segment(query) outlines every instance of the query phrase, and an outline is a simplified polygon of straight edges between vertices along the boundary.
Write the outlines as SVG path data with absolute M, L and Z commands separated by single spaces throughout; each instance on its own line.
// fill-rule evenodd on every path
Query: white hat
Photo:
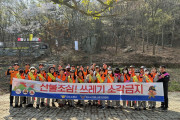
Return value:
M 34 69 L 36 68 L 32 66 L 32 67 L 29 68 L 31 69 L 29 70 Z
M 70 66 L 66 66 L 66 69 L 70 68 Z

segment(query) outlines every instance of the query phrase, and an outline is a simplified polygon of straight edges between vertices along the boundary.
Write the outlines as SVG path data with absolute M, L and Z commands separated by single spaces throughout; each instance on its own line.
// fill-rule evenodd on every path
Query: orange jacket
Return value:
M 52 80 L 48 75 L 47 80 L 48 82 L 52 82 Z M 57 75 L 56 72 L 52 73 L 52 74 L 56 79 Z
M 129 81 L 130 81 L 130 76 L 127 74 L 122 75 L 124 76 L 124 82 Z
M 19 71 L 17 70 L 12 70 L 8 69 L 8 72 L 7 70 L 6 75 L 10 75 L 11 76 L 10 81 L 11 86 L 12 85 L 12 81 L 14 77 L 15 77 L 18 72 L 19 74 Z
M 63 81 L 67 80 L 66 79 L 66 75 L 65 74 L 61 75 L 59 74 L 57 77 Z
M 110 75 L 110 77 L 113 81 L 110 80 L 108 76 L 107 78 L 107 83 L 113 83 L 114 81 L 114 76 Z

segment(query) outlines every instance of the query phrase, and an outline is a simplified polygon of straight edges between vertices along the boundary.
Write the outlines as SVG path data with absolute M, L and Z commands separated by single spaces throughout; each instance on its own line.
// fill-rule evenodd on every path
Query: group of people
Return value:
M 60 65 L 58 65 L 56 70 L 56 65 L 50 66 L 46 72 L 46 70 L 44 66 L 44 64 L 39 64 L 39 67 L 37 69 L 29 64 L 25 64 L 25 69 L 19 68 L 19 63 L 15 63 L 14 65 L 7 70 L 6 75 L 10 75 L 11 76 L 10 85 L 10 91 L 11 93 L 12 87 L 12 82 L 13 78 L 33 80 L 33 81 L 52 82 L 78 83 L 112 83 L 143 82 L 147 82 L 145 83 L 154 82 L 163 82 L 164 94 L 164 102 L 162 102 L 160 107 L 163 111 L 168 109 L 168 88 L 169 74 L 167 74 L 166 70 L 166 66 L 162 65 L 159 69 L 159 73 L 155 67 L 153 67 L 149 69 L 144 66 L 139 67 L 141 68 L 134 68 L 136 67 L 132 65 L 129 67 L 125 67 L 122 69 L 116 68 L 113 70 L 111 66 L 107 66 L 104 62 L 102 67 L 96 65 L 95 63 L 85 68 L 82 66 L 69 65 L 69 64 L 64 68 Z M 122 108 L 131 107 L 135 109 L 136 110 L 141 110 L 141 109 L 145 110 L 148 108 L 153 110 L 156 106 L 156 102 L 152 101 L 122 101 L 122 105 L 121 106 L 120 101 L 111 101 L 107 100 L 107 105 L 105 100 L 89 100 L 85 102 L 84 100 L 78 100 L 76 104 L 74 100 L 54 99 L 37 98 L 31 97 L 15 96 L 15 108 L 18 107 L 22 107 L 23 103 L 27 107 L 33 107 L 34 105 L 35 99 L 36 101 L 36 108 L 38 109 L 41 107 L 50 107 L 50 104 L 55 107 L 55 102 L 57 102 L 60 108 L 67 104 L 72 107 L 75 107 L 75 105 L 85 106 L 85 104 L 98 106 L 101 109 L 109 108 L 114 109 L 112 108 L 118 107 Z M 14 97 L 10 95 L 10 106 L 13 106 L 13 99 Z

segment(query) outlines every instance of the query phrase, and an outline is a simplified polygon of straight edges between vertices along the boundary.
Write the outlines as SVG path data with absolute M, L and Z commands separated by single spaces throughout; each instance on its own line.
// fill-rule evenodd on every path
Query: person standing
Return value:
M 124 83 L 129 83 L 131 79 L 131 75 L 130 75 L 127 67 L 124 67 L 122 71 L 123 72 L 121 78 L 121 82 Z M 123 100 L 123 108 L 126 108 L 128 106 L 130 109 L 131 101 L 129 101 Z
M 98 83 L 107 83 L 107 79 L 106 79 L 105 70 L 104 69 L 100 69 L 99 72 L 96 72 L 95 77 L 96 77 L 97 85 Z M 105 109 L 105 100 L 100 100 L 100 109 Z M 96 102 L 99 101 L 99 100 L 96 100 Z M 96 69 L 97 69 L 97 66 Z M 106 79 L 106 82 L 105 79 Z M 97 71 L 98 71 L 98 70 Z M 98 102 L 99 103 L 99 102 Z
M 143 82 L 143 80 L 140 76 L 140 72 L 137 68 L 137 70 L 135 70 L 135 76 L 133 76 L 131 80 L 133 80 L 130 82 L 135 82 L 139 83 Z M 134 105 L 134 109 L 137 110 L 141 110 L 141 101 L 133 101 Z
M 156 82 L 162 82 L 163 83 L 164 97 L 164 102 L 161 102 L 161 107 L 159 107 L 163 110 L 168 110 L 168 85 L 170 78 L 169 72 L 168 74 L 166 71 L 166 66 L 165 65 L 161 65 L 159 69 L 160 72 L 158 81 Z
M 70 70 L 70 74 L 71 75 L 67 76 L 67 82 L 70 83 L 76 83 L 76 79 L 75 70 Z M 74 99 L 70 100 L 68 100 L 69 105 L 70 107 L 74 107 Z
M 13 106 L 13 101 L 14 97 L 11 95 L 12 87 L 12 83 L 13 79 L 19 71 L 18 72 L 19 66 L 19 64 L 18 63 L 14 63 L 13 68 L 14 68 L 13 71 L 11 66 L 10 66 L 7 71 L 6 74 L 6 75 L 10 75 L 10 106 Z
M 59 73 L 57 77 L 57 78 L 59 81 L 57 82 L 63 83 L 67 82 L 67 75 L 69 76 L 70 75 L 69 66 L 68 69 L 68 74 L 66 74 L 67 72 L 65 73 L 66 70 L 64 69 L 60 69 Z M 58 99 L 59 108 L 60 107 L 64 107 L 65 103 L 66 105 L 66 100 L 64 99 Z
M 31 67 L 27 77 L 28 79 L 29 80 L 36 81 L 37 77 L 37 75 L 35 71 L 36 71 L 36 68 L 35 67 Z M 27 107 L 33 107 L 34 101 L 34 97 L 27 97 L 27 101 L 28 99 L 27 103 L 28 103 Z
M 51 67 L 50 66 L 49 71 L 47 74 L 47 81 L 50 82 L 56 82 L 57 73 L 55 71 L 55 67 Z M 50 98 L 47 98 L 47 108 L 50 108 L 50 104 L 49 106 L 50 102 Z M 55 100 L 56 99 L 52 99 L 52 106 L 55 107 L 55 102 L 54 104 Z
M 105 79 L 106 82 L 107 80 L 107 83 L 117 83 L 117 78 L 114 77 L 114 74 L 111 68 L 109 66 L 108 70 L 107 75 Z M 114 108 L 116 101 L 114 100 L 112 100 L 112 102 L 109 100 L 107 100 L 108 107 L 106 108 L 109 108 L 114 109 Z
M 13 108 L 22 107 L 22 105 L 24 97 L 22 96 L 15 96 L 15 107 Z M 24 70 L 23 69 L 19 69 L 19 71 L 16 75 L 15 78 L 20 79 L 25 79 Z M 20 98 L 20 106 L 18 106 L 19 100 Z
M 46 78 L 47 78 L 46 72 L 44 68 L 43 68 L 41 69 L 40 69 L 38 74 L 37 75 L 37 80 L 41 82 L 46 82 Z M 36 109 L 39 109 L 40 102 L 41 100 L 41 107 L 42 107 L 46 106 L 44 104 L 44 98 L 39 98 L 38 96 L 37 101 Z
M 85 81 L 85 83 L 96 83 L 97 80 L 96 79 L 95 75 L 92 73 L 94 72 L 91 68 L 88 75 L 87 73 L 87 75 Z M 92 102 L 93 102 L 94 106 L 96 104 L 96 100 L 94 100 L 90 101 L 92 100 L 88 100 L 89 104 L 90 106 Z
M 153 78 L 153 82 L 157 82 L 159 75 L 158 77 L 157 71 L 155 67 L 152 67 L 151 72 L 152 73 L 150 73 Z M 149 109 L 154 109 L 156 106 L 156 101 L 149 101 Z
M 143 78 L 143 82 L 148 83 L 153 83 L 153 78 L 151 74 L 150 73 L 149 69 L 145 68 L 144 67 Z M 142 101 L 142 104 L 143 110 L 146 110 L 146 101 Z M 148 101 L 148 103 L 149 103 L 149 102 Z
M 25 64 L 25 68 L 24 73 L 26 79 L 27 77 L 29 72 L 30 66 L 30 64 L 28 63 Z M 23 103 L 21 104 L 26 104 L 27 103 L 26 100 L 27 102 L 27 97 L 25 95 L 23 98 Z
M 117 83 L 121 83 L 121 76 L 120 69 L 117 67 L 114 71 L 114 76 L 117 80 Z M 120 100 L 117 100 L 116 102 L 116 106 L 120 108 L 122 108 L 122 106 L 120 104 Z
M 85 83 L 85 79 L 84 74 L 82 70 L 79 70 L 76 77 L 76 83 Z M 85 101 L 83 100 L 78 100 L 78 104 L 80 104 L 80 106 L 85 106 Z

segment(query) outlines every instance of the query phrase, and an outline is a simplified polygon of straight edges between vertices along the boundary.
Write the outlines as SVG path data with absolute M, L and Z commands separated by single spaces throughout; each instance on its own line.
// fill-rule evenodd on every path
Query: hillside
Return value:
M 150 45 L 149 44 L 148 49 L 145 49 L 145 53 L 142 53 L 142 47 L 140 46 L 136 47 L 139 48 L 135 51 L 132 46 L 132 51 L 128 52 L 124 52 L 126 48 L 118 48 L 117 56 L 115 53 L 115 49 L 114 47 L 110 47 L 106 48 L 106 50 L 102 48 L 98 53 L 92 54 L 92 62 L 94 62 L 98 64 L 102 64 L 104 62 L 108 63 L 110 65 L 127 65 L 131 64 L 140 65 L 148 65 L 148 66 L 164 64 L 168 65 L 170 67 L 176 67 L 173 65 L 180 65 L 180 48 L 164 47 L 164 49 L 163 50 L 161 46 L 156 46 L 156 55 L 152 55 L 152 46 Z M 91 59 L 90 55 L 80 50 L 79 51 L 75 51 L 64 46 L 59 54 L 61 59 L 60 63 L 68 63 L 77 64 L 77 66 L 80 62 L 82 65 L 86 65 L 90 63 Z

